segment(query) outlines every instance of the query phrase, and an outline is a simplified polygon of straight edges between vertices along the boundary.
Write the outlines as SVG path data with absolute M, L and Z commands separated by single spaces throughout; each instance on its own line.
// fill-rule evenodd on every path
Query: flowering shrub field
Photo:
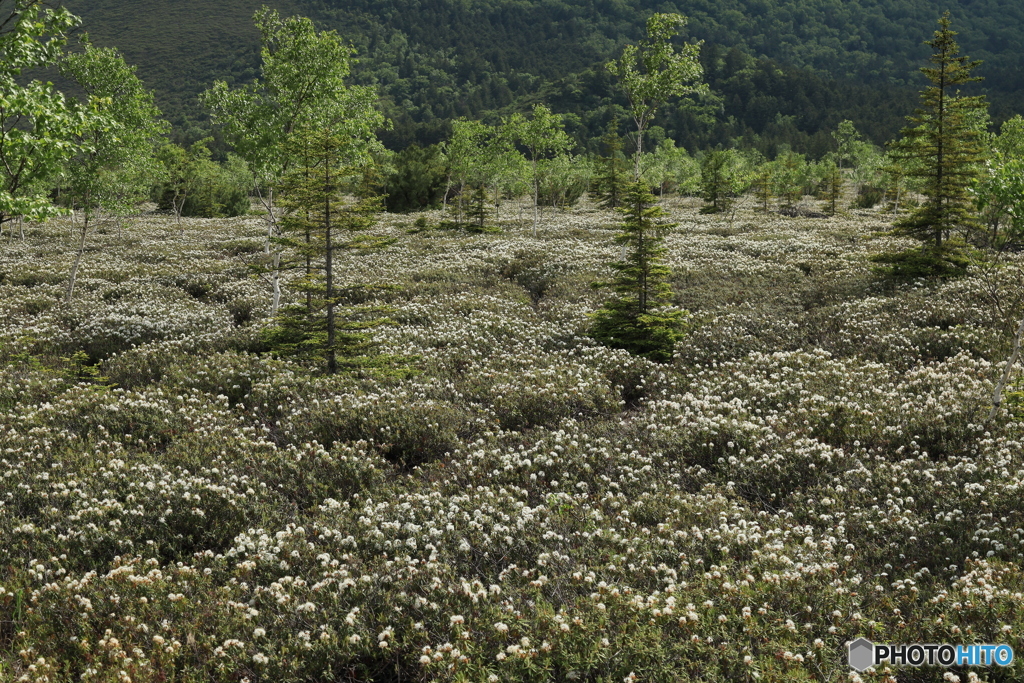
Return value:
M 1007 643 L 1024 656 L 1024 425 L 1008 406 L 987 422 L 992 392 L 1024 305 L 1024 260 L 1013 255 L 945 283 L 891 283 L 873 274 L 869 255 L 906 246 L 882 234 L 888 217 L 872 212 L 832 219 L 702 216 L 683 202 L 670 208 L 679 226 L 667 239 L 676 303 L 690 312 L 687 335 L 664 366 L 598 345 L 586 336 L 589 317 L 607 294 L 589 287 L 618 255 L 614 215 L 587 207 L 545 216 L 538 231 L 512 220 L 497 234 L 434 229 L 442 217 L 384 216 L 375 230 L 396 240 L 378 254 L 341 254 L 335 270 L 344 285 L 374 285 L 364 295 L 389 309 L 390 324 L 372 329 L 379 350 L 404 362 L 403 372 L 328 375 L 266 352 L 259 332 L 268 322 L 269 284 L 250 267 L 262 258 L 261 219 L 200 220 L 147 216 L 122 234 L 96 234 L 71 305 L 61 301 L 74 250 L 66 222 L 28 227 L 24 240 L 3 238 L 0 279 L 0 680 L 41 682 L 618 681 L 848 681 L 1022 680 L 1024 668 L 886 668 L 855 675 L 847 665 L 845 643 L 859 637 L 894 643 Z

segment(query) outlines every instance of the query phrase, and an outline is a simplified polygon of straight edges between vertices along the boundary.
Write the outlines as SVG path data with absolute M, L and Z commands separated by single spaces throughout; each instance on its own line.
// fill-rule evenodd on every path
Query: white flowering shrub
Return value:
M 385 216 L 375 230 L 397 240 L 378 254 L 338 254 L 337 276 L 354 303 L 387 306 L 389 323 L 370 330 L 376 349 L 396 366 L 325 377 L 314 367 L 268 354 L 260 340 L 269 310 L 269 283 L 250 274 L 263 255 L 259 219 L 186 220 L 184 234 L 166 217 L 146 217 L 121 235 L 101 234 L 84 260 L 75 301 L 62 303 L 71 248 L 66 223 L 32 226 L 0 255 L 0 665 L 0 681 L 292 683 L 331 681 L 849 681 L 845 644 L 861 635 L 881 642 L 1008 643 L 1024 653 L 1024 515 L 1024 425 L 1005 407 L 988 421 L 992 392 L 1024 305 L 1024 258 L 1010 254 L 999 268 L 977 266 L 962 280 L 892 286 L 873 277 L 869 255 L 898 248 L 874 212 L 845 219 L 775 219 L 741 213 L 732 224 L 683 205 L 670 207 L 680 226 L 667 240 L 676 303 L 691 311 L 690 326 L 671 363 L 659 364 L 598 345 L 584 333 L 606 294 L 589 287 L 618 255 L 613 216 L 585 204 L 571 213 L 545 211 L 540 230 L 510 220 L 499 235 L 427 230 L 410 235 L 414 217 Z M 858 674 L 861 681 L 1022 679 L 1022 664 L 997 672 L 890 668 Z

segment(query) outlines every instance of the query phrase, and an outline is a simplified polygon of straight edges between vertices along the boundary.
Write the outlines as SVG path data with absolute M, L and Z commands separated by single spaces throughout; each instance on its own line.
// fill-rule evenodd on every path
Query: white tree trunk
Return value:
M 533 226 L 532 230 L 534 239 L 537 235 L 539 217 L 539 181 L 536 175 L 536 161 L 534 161 L 534 185 L 533 208 Z
M 1010 357 L 1005 364 L 1002 375 L 994 390 L 992 402 L 992 407 L 987 419 L 990 421 L 994 418 L 1002 402 L 1002 397 L 1013 366 L 1015 365 L 1019 355 L 1022 338 L 1024 335 L 1024 318 L 1022 318 L 1015 335 L 1013 349 Z
M 278 232 L 278 223 L 274 212 L 273 191 L 271 189 L 265 197 L 260 190 L 259 185 L 255 183 L 255 189 L 259 200 L 266 210 L 268 229 L 265 245 L 265 254 L 270 255 L 272 251 L 271 247 L 273 238 Z M 281 254 L 280 249 L 274 249 L 272 261 L 273 265 L 272 278 L 272 298 L 271 317 L 277 316 L 281 298 L 280 275 Z
M 86 214 L 81 227 L 79 243 L 77 251 L 70 274 L 65 296 L 65 303 L 70 302 L 72 298 L 80 265 L 84 252 L 84 248 L 88 224 L 88 214 Z

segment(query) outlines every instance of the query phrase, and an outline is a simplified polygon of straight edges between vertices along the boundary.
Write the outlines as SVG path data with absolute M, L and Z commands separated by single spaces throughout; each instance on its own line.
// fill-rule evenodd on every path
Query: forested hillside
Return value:
M 98 45 L 116 45 L 157 93 L 158 102 L 184 138 L 195 138 L 206 125 L 195 96 L 217 78 L 244 83 L 259 71 L 258 38 L 250 17 L 261 4 L 312 17 L 323 28 L 335 28 L 359 49 L 358 81 L 377 84 L 395 128 L 384 139 L 391 148 L 438 141 L 446 135 L 450 118 L 516 110 L 544 100 L 559 112 L 577 115 L 569 120 L 580 143 L 598 136 L 622 104 L 601 64 L 642 34 L 644 18 L 654 11 L 677 11 L 689 17 L 688 39 L 707 41 L 702 57 L 712 89 L 720 96 L 703 102 L 696 112 L 689 106 L 667 108 L 657 123 L 682 145 L 693 148 L 756 135 L 766 152 L 781 142 L 815 155 L 829 130 L 841 119 L 850 119 L 876 143 L 893 137 L 914 101 L 924 49 L 921 44 L 948 3 L 928 0 L 842 2 L 838 0 L 692 0 L 656 3 L 650 0 L 457 1 L 453 0 L 226 0 L 216 3 L 182 0 L 171 2 L 108 0 L 67 0 L 66 6 L 84 19 L 83 27 Z M 1017 49 L 1024 31 L 1024 7 L 1011 0 L 979 0 L 952 8 L 963 52 L 986 63 L 979 69 L 997 120 L 1009 116 L 1024 84 L 1024 58 Z

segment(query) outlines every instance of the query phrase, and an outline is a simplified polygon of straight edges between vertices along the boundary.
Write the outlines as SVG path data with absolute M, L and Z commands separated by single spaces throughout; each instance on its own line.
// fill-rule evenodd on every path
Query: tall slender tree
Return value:
M 703 71 L 699 61 L 700 43 L 688 44 L 677 50 L 671 41 L 685 25 L 687 20 L 684 16 L 672 13 L 656 13 L 646 21 L 647 38 L 636 45 L 627 45 L 619 59 L 608 63 L 606 68 L 617 76 L 630 104 L 630 109 L 636 128 L 634 163 L 634 181 L 640 181 L 644 134 L 658 108 L 671 98 L 689 94 L 704 94 L 708 92 L 707 85 L 701 82 Z
M 939 19 L 939 29 L 927 43 L 933 50 L 929 65 L 920 69 L 931 84 L 921 92 L 921 107 L 907 119 L 911 125 L 903 130 L 903 144 L 893 147 L 894 153 L 907 161 L 908 172 L 920 180 L 925 202 L 909 216 L 896 224 L 896 232 L 917 238 L 930 248 L 933 257 L 942 258 L 946 239 L 955 232 L 974 229 L 975 225 L 971 187 L 979 176 L 984 151 L 983 135 L 987 117 L 987 105 L 983 96 L 965 96 L 960 93 L 959 87 L 982 79 L 970 75 L 980 63 L 961 55 L 954 31 L 950 30 L 950 17 L 948 11 Z
M 305 265 L 305 274 L 295 285 L 305 297 L 305 310 L 286 309 L 278 316 L 277 341 L 295 351 L 323 354 L 326 372 L 331 375 L 339 370 L 339 353 L 345 356 L 359 355 L 363 339 L 350 320 L 339 320 L 339 295 L 336 253 L 340 250 L 375 246 L 377 241 L 357 239 L 357 233 L 372 225 L 375 215 L 381 208 L 380 199 L 362 190 L 374 184 L 369 170 L 380 147 L 374 133 L 383 125 L 383 116 L 370 102 L 351 97 L 344 107 L 304 122 L 287 137 L 286 151 L 293 162 L 281 182 L 282 205 L 286 209 L 281 221 L 284 236 L 276 240 L 278 245 L 291 248 Z M 349 201 L 353 193 L 360 196 L 358 201 Z
M 268 233 L 266 252 L 270 255 L 273 288 L 272 313 L 276 314 L 280 301 L 280 251 L 272 248 L 272 238 L 281 232 L 274 200 L 274 190 L 289 167 L 287 140 L 290 134 L 316 117 L 322 117 L 345 106 L 345 102 L 354 99 L 372 99 L 372 88 L 345 84 L 354 51 L 333 31 L 317 32 L 311 21 L 303 17 L 281 18 L 276 10 L 264 7 L 253 16 L 262 38 L 262 75 L 256 83 L 233 89 L 225 81 L 217 81 L 201 98 L 217 123 L 223 126 L 227 140 L 247 163 L 253 175 L 254 189 L 267 211 Z
M 88 231 L 98 209 L 115 215 L 124 213 L 145 198 L 144 192 L 157 175 L 156 147 L 169 127 L 161 118 L 152 93 L 145 88 L 135 72 L 114 48 L 95 48 L 85 36 L 83 40 L 84 52 L 66 55 L 60 65 L 61 73 L 78 84 L 85 96 L 84 105 L 95 113 L 76 137 L 78 151 L 66 166 L 63 185 L 73 204 L 81 207 L 83 215 L 78 228 L 78 246 L 65 294 L 66 301 L 72 298 Z
M 598 158 L 597 164 L 598 168 L 591 193 L 605 208 L 616 208 L 621 204 L 624 187 L 629 177 L 629 172 L 626 159 L 622 152 L 623 146 L 622 139 L 618 132 L 618 119 L 613 119 L 609 124 L 607 131 L 601 139 L 604 154 Z

